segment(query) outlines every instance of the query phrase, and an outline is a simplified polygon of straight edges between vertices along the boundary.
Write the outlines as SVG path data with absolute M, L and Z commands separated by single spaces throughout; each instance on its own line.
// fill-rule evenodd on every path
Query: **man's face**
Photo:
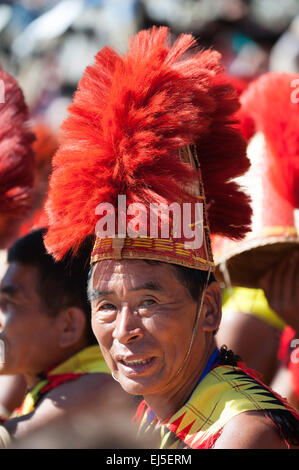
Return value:
M 57 332 L 55 329 L 56 322 L 54 318 L 50 318 L 43 310 L 41 298 L 38 293 L 39 273 L 38 268 L 30 265 L 26 265 L 16 262 L 12 262 L 9 266 L 3 279 L 0 286 L 0 340 L 4 346 L 4 362 L 0 362 L 0 374 L 15 374 L 19 373 L 28 374 L 37 374 L 50 365 L 52 353 L 57 345 Z
M 198 306 L 177 277 L 174 267 L 165 263 L 154 265 L 140 260 L 125 260 L 121 261 L 107 260 L 96 264 L 91 280 L 92 292 L 92 327 L 108 365 L 119 381 L 121 385 L 128 393 L 146 395 L 172 390 L 184 380 L 184 374 L 177 375 L 188 350 Z M 195 361 L 199 363 L 205 346 L 203 336 L 202 343 L 198 337 L 191 356 L 188 360 L 188 366 Z

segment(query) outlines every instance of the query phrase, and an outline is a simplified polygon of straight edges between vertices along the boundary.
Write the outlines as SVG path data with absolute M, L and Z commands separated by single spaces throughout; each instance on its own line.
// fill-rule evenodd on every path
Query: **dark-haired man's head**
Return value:
M 107 364 L 125 391 L 132 394 L 155 397 L 170 397 L 179 390 L 186 390 L 197 376 L 199 369 L 215 348 L 214 333 L 218 328 L 221 316 L 221 297 L 219 288 L 213 277 L 208 277 L 207 273 L 162 262 L 124 259 L 126 260 L 104 260 L 95 264 L 91 272 L 89 284 L 89 293 L 92 309 L 92 326 Z
M 43 241 L 44 230 L 37 230 L 17 240 L 8 253 L 8 268 L 2 280 L 0 290 L 0 339 L 4 348 L 4 361 L 0 366 L 1 373 L 13 374 L 22 373 L 28 376 L 33 376 L 54 365 L 66 359 L 79 350 L 96 342 L 90 327 L 90 308 L 86 292 L 91 244 L 88 239 L 76 257 L 68 255 L 61 261 L 56 263 L 51 256 L 47 254 Z

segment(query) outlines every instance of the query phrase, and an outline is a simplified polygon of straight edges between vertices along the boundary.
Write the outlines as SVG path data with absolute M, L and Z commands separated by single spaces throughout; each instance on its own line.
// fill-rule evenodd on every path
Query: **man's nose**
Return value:
M 140 318 L 138 314 L 132 311 L 129 306 L 124 306 L 118 314 L 116 321 L 115 328 L 113 333 L 113 337 L 119 341 L 120 343 L 127 344 L 142 338 L 144 336 Z

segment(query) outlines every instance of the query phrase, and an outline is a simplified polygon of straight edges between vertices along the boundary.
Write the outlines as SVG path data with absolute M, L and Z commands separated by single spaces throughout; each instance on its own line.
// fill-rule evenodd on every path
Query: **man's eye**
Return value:
M 107 311 L 115 310 L 116 308 L 113 304 L 107 303 L 100 305 L 98 309 L 98 310 Z
M 95 320 L 101 323 L 104 322 L 110 322 L 114 320 L 117 314 L 117 308 L 115 305 L 108 303 L 103 303 L 105 304 L 100 304 L 96 309 L 94 314 L 95 316 Z
M 142 305 L 149 306 L 156 304 L 156 302 L 152 299 L 147 299 L 143 301 L 142 304 Z
M 145 310 L 149 309 L 154 306 L 158 304 L 157 303 L 155 300 L 151 299 L 146 299 L 142 301 L 139 306 L 139 310 Z
M 154 312 L 155 314 L 155 307 L 157 306 L 157 302 L 155 300 L 151 299 L 146 299 L 139 303 L 139 305 L 138 310 L 140 314 L 141 315 L 145 316 L 149 316 L 153 315 Z

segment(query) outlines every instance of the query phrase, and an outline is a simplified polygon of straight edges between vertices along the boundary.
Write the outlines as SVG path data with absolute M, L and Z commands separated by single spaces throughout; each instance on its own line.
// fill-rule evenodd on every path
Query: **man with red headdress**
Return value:
M 268 389 L 228 350 L 216 348 L 214 336 L 221 319 L 221 295 L 212 273 L 214 264 L 210 244 L 210 232 L 241 240 L 249 229 L 251 212 L 248 198 L 233 180 L 244 173 L 250 165 L 245 152 L 245 143 L 230 120 L 238 108 L 238 100 L 232 88 L 223 80 L 218 53 L 214 51 L 196 52 L 194 37 L 184 34 L 171 46 L 167 27 L 140 32 L 131 42 L 129 53 L 121 57 L 108 47 L 97 54 L 94 65 L 87 68 L 76 92 L 69 116 L 63 124 L 60 146 L 55 156 L 48 203 L 50 225 L 45 241 L 48 251 L 59 260 L 70 249 L 76 252 L 85 237 L 96 235 L 91 257 L 89 292 L 92 308 L 92 326 L 106 361 L 114 377 L 128 393 L 145 397 L 134 418 L 140 423 L 140 432 L 158 432 L 159 445 L 163 448 L 282 448 L 298 443 L 299 425 L 295 412 L 277 396 Z M 165 230 L 165 220 L 171 211 L 170 231 Z
M 292 348 L 288 349 L 288 345 L 297 346 L 296 340 L 299 336 L 299 297 L 298 293 L 299 271 L 299 246 L 298 227 L 299 193 L 299 106 L 294 87 L 298 84 L 299 74 L 285 73 L 265 73 L 252 82 L 241 96 L 241 128 L 248 141 L 248 154 L 252 163 L 250 171 L 243 183 L 252 196 L 253 218 L 252 231 L 240 242 L 215 238 L 215 257 L 217 277 L 223 271 L 227 283 L 237 287 L 226 305 L 237 310 L 248 309 L 255 310 L 258 316 L 282 331 L 282 326 L 289 325 L 282 337 L 282 345 L 279 355 L 289 370 L 283 368 L 276 377 L 272 385 L 275 389 L 292 401 L 298 410 L 298 384 L 297 362 L 291 360 Z M 230 346 L 239 354 L 253 352 L 252 363 L 258 359 L 259 364 L 278 362 L 276 357 L 279 346 L 279 337 L 277 333 L 275 343 L 269 334 L 263 339 L 261 335 L 266 328 L 256 328 L 257 332 L 247 323 L 232 321 L 233 315 L 220 327 L 220 339 Z

